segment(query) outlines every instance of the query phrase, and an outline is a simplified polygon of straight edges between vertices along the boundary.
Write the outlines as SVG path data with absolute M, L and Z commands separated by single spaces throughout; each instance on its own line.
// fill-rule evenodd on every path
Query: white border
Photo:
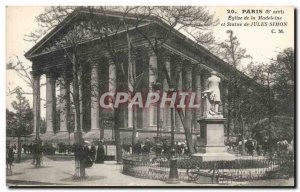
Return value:
M 6 191 L 10 190 L 6 187 L 5 164 L 5 139 L 5 113 L 6 106 L 5 104 L 6 100 L 5 89 L 6 85 L 5 66 L 6 62 L 4 58 L 6 58 L 6 44 L 3 42 L 6 42 L 6 38 L 5 34 L 6 28 L 6 6 L 36 6 L 41 5 L 45 6 L 56 5 L 120 5 L 188 5 L 215 6 L 229 6 L 233 5 L 238 6 L 258 6 L 262 5 L 267 6 L 284 6 L 290 5 L 299 8 L 299 0 L 255 0 L 249 1 L 233 0 L 229 1 L 213 0 L 165 0 L 164 1 L 160 0 L 129 0 L 125 1 L 115 0 L 83 0 L 64 0 L 63 2 L 60 0 L 43 1 L 39 0 L 1 0 L 0 3 L 0 35 L 1 39 L 0 50 L 0 57 L 2 60 L 0 67 L 0 104 L 1 108 L 0 119 L 1 124 L 0 125 L 1 132 L 0 133 L 0 140 L 1 144 L 0 149 L 1 164 L 0 179 L 0 191 Z M 299 134 L 300 130 L 296 126 L 297 132 L 297 145 L 299 142 Z M 72 191 L 75 189 L 64 189 L 64 191 Z M 43 189 L 36 189 L 33 191 L 43 191 Z M 89 189 L 78 189 L 81 191 L 86 191 Z M 265 189 L 254 189 L 257 191 L 262 191 Z M 297 90 L 299 90 L 299 84 L 297 81 Z M 296 118 L 299 120 L 299 110 Z M 297 19 L 297 26 L 299 26 L 299 19 Z M 297 74 L 299 74 L 299 67 L 297 67 Z M 299 185 L 299 174 L 298 176 L 297 184 Z M 21 189 L 27 191 L 33 189 Z M 59 190 L 57 189 L 47 189 L 50 190 Z M 248 189 L 238 189 L 241 190 L 250 190 Z M 298 149 L 297 154 L 299 154 L 299 146 Z M 106 191 L 109 189 L 100 189 Z M 14 189 L 14 191 L 20 191 L 18 190 Z M 203 190 L 203 188 L 199 188 L 199 189 Z M 277 189 L 271 189 L 274 190 L 279 190 Z M 299 164 L 296 165 L 299 167 Z M 206 189 L 205 191 L 210 190 Z

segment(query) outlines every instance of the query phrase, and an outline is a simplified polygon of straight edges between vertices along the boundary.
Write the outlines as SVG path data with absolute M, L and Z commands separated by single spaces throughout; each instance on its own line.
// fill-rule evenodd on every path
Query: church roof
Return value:
M 121 18 L 131 20 L 136 20 L 137 15 L 129 13 L 124 14 L 124 13 L 117 11 L 105 10 L 105 12 L 98 9 L 92 9 L 80 7 L 76 9 L 68 15 L 65 19 L 52 29 L 50 30 L 38 40 L 38 41 L 31 49 L 26 52 L 24 56 L 29 59 L 35 56 L 36 51 L 38 50 L 46 43 L 57 34 L 77 17 L 81 14 L 93 14 L 101 16 L 105 16 L 113 18 Z M 152 16 L 149 16 L 148 19 L 144 19 L 144 21 L 151 21 L 158 20 Z
M 105 10 L 105 12 L 101 10 L 97 9 L 92 9 L 79 7 L 72 12 L 60 23 L 41 38 L 30 50 L 25 53 L 25 58 L 30 59 L 37 56 L 38 51 L 51 39 L 70 23 L 77 17 L 82 14 L 91 14 L 102 16 L 106 16 L 114 18 L 120 18 L 130 20 L 136 20 L 138 15 L 139 14 L 135 14 L 129 13 L 125 14 L 125 16 L 123 12 Z M 218 57 L 212 53 L 207 49 L 201 45 L 193 41 L 189 38 L 180 32 L 176 30 L 172 30 L 173 34 L 178 38 L 184 41 L 190 47 L 200 53 L 209 57 L 216 63 L 237 72 L 241 76 L 242 76 L 245 81 L 253 85 L 253 82 L 257 86 L 258 84 L 246 75 L 238 70 L 234 68 L 229 64 Z M 169 29 L 170 27 L 169 25 L 160 19 L 153 16 L 149 16 L 143 21 L 147 22 L 142 24 L 147 25 L 154 23 L 159 25 L 164 28 Z

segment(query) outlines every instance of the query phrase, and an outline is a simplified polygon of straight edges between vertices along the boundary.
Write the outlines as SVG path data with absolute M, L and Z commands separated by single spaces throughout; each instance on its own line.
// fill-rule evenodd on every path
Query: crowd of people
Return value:
M 258 142 L 256 139 L 249 137 L 244 140 L 245 151 L 247 156 L 264 156 L 285 155 L 293 153 L 293 143 L 286 140 L 285 139 L 279 140 L 264 138 L 263 141 Z M 170 140 L 166 138 L 162 138 L 160 141 L 156 141 L 155 143 L 148 138 L 147 137 L 145 141 L 139 140 L 136 143 L 132 148 L 132 154 L 140 155 L 141 154 L 148 154 L 153 152 L 157 155 L 165 155 L 171 153 L 171 145 Z M 231 151 L 235 153 L 242 154 L 242 139 L 240 138 L 235 139 L 237 140 L 231 139 L 224 144 L 228 147 L 228 151 Z M 187 145 L 185 141 L 179 140 L 181 141 L 175 141 L 175 149 L 177 155 L 189 155 L 189 150 Z M 123 149 L 127 154 L 131 153 L 131 145 L 123 145 Z
M 25 142 L 22 146 L 22 153 L 32 156 L 32 164 L 36 167 L 40 167 L 42 163 L 42 155 L 50 155 L 71 153 L 75 155 L 75 158 L 79 158 L 85 165 L 85 167 L 91 167 L 95 163 L 104 163 L 105 157 L 104 141 L 99 141 L 92 143 L 85 141 L 80 145 L 70 145 L 63 143 L 58 143 L 55 148 L 52 143 L 44 143 L 40 140 L 26 144 Z M 17 148 L 16 143 L 12 145 L 7 145 L 6 154 L 6 161 L 8 174 L 11 173 L 11 166 L 15 158 L 14 157 L 17 152 Z M 93 143 L 97 143 L 96 145 Z
M 32 155 L 32 163 L 37 167 L 41 166 L 42 159 L 42 155 L 50 155 L 58 153 L 71 153 L 75 155 L 75 157 L 85 164 L 85 167 L 91 167 L 95 163 L 103 163 L 106 158 L 106 154 L 103 141 L 95 141 L 92 143 L 85 141 L 80 145 L 70 145 L 63 143 L 58 143 L 56 147 L 48 143 L 42 145 L 42 141 L 35 141 L 29 144 L 24 143 L 22 147 L 24 154 L 28 154 Z M 286 140 L 277 140 L 266 138 L 259 142 L 253 138 L 250 137 L 244 140 L 244 144 L 247 155 L 254 156 L 278 155 L 278 156 L 282 155 L 293 154 L 293 141 L 289 142 Z M 139 140 L 132 146 L 128 144 L 123 144 L 123 153 L 128 154 L 140 155 L 145 154 L 154 153 L 158 156 L 169 156 L 171 153 L 172 146 L 169 138 L 162 138 L 156 141 L 147 138 L 143 141 Z M 6 155 L 7 169 L 9 171 L 14 160 L 14 155 L 17 151 L 17 147 L 14 143 L 13 145 L 7 145 Z M 241 154 L 243 141 L 240 137 L 235 140 L 231 139 L 226 142 L 229 151 L 233 151 Z M 189 150 L 185 141 L 180 140 L 175 142 L 174 148 L 176 155 L 189 155 Z
M 35 142 L 28 144 L 30 145 L 24 144 L 22 145 L 22 149 L 25 155 L 26 154 L 32 155 L 32 160 L 33 158 L 32 164 L 33 164 L 37 167 L 39 167 L 41 164 L 42 157 L 43 151 L 40 141 L 33 141 Z M 6 150 L 6 159 L 7 171 L 9 175 L 12 171 L 11 170 L 11 166 L 13 163 L 15 159 L 15 155 L 17 152 L 17 148 L 16 144 L 12 144 L 14 145 L 7 145 Z
M 249 137 L 248 138 L 244 140 L 245 150 L 246 154 L 252 156 L 265 156 L 267 155 L 271 156 L 278 155 L 283 155 L 292 154 L 293 152 L 293 142 L 289 143 L 286 139 L 271 139 L 266 137 L 261 141 L 259 142 L 253 138 Z M 226 142 L 229 151 L 233 151 L 237 153 L 242 153 L 242 140 L 243 139 L 239 138 L 236 140 L 230 139 L 230 140 Z
M 172 145 L 171 144 L 170 139 L 166 138 L 163 138 L 158 141 L 154 142 L 152 141 L 148 138 L 143 142 L 142 140 L 138 140 L 132 148 L 132 154 L 138 155 L 143 154 L 148 154 L 152 152 L 159 156 L 163 155 L 167 156 L 171 154 Z M 189 154 L 189 151 L 186 142 L 179 140 L 181 141 L 175 141 L 175 146 L 174 144 L 175 151 L 177 155 L 185 155 Z M 123 145 L 123 149 L 127 152 L 125 153 L 130 153 L 130 151 L 131 145 Z
M 32 142 L 29 144 L 24 143 L 22 146 L 22 150 L 24 154 L 34 154 L 36 151 L 38 146 L 37 145 L 36 141 L 34 142 Z
M 80 161 L 81 164 L 85 166 L 83 167 L 86 168 L 92 167 L 92 166 L 94 163 L 99 164 L 103 164 L 105 159 L 105 155 L 104 142 L 102 141 L 98 141 L 97 144 L 98 142 L 97 147 L 95 144 L 85 141 L 83 141 L 82 144 L 78 145 L 75 145 L 74 156 L 75 154 L 75 159 Z

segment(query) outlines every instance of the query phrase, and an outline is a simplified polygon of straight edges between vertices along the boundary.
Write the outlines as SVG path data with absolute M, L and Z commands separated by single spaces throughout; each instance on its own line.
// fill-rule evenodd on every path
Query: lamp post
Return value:
M 176 184 L 180 182 L 178 178 L 178 173 L 177 160 L 175 156 L 176 152 L 175 145 L 175 121 L 174 117 L 175 113 L 174 112 L 174 108 L 170 108 L 171 116 L 171 150 L 170 167 L 169 177 L 168 180 L 166 182 L 170 184 Z M 174 86 L 170 86 L 170 90 L 169 91 L 173 94 L 177 92 L 173 87 Z

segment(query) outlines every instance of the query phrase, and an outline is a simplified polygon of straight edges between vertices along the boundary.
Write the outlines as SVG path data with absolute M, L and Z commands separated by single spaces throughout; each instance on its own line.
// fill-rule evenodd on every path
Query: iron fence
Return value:
M 176 155 L 179 179 L 183 181 L 211 183 L 230 183 L 238 181 L 250 181 L 255 180 L 276 178 L 289 177 L 294 175 L 294 156 L 288 156 L 272 158 L 262 157 L 238 157 L 232 161 L 212 161 L 202 162 L 196 158 L 188 156 Z M 149 154 L 144 154 L 142 155 L 128 155 L 123 158 L 123 166 L 122 170 L 123 174 L 141 178 L 145 178 L 159 180 L 166 180 L 169 176 L 169 157 L 165 156 L 157 156 Z

